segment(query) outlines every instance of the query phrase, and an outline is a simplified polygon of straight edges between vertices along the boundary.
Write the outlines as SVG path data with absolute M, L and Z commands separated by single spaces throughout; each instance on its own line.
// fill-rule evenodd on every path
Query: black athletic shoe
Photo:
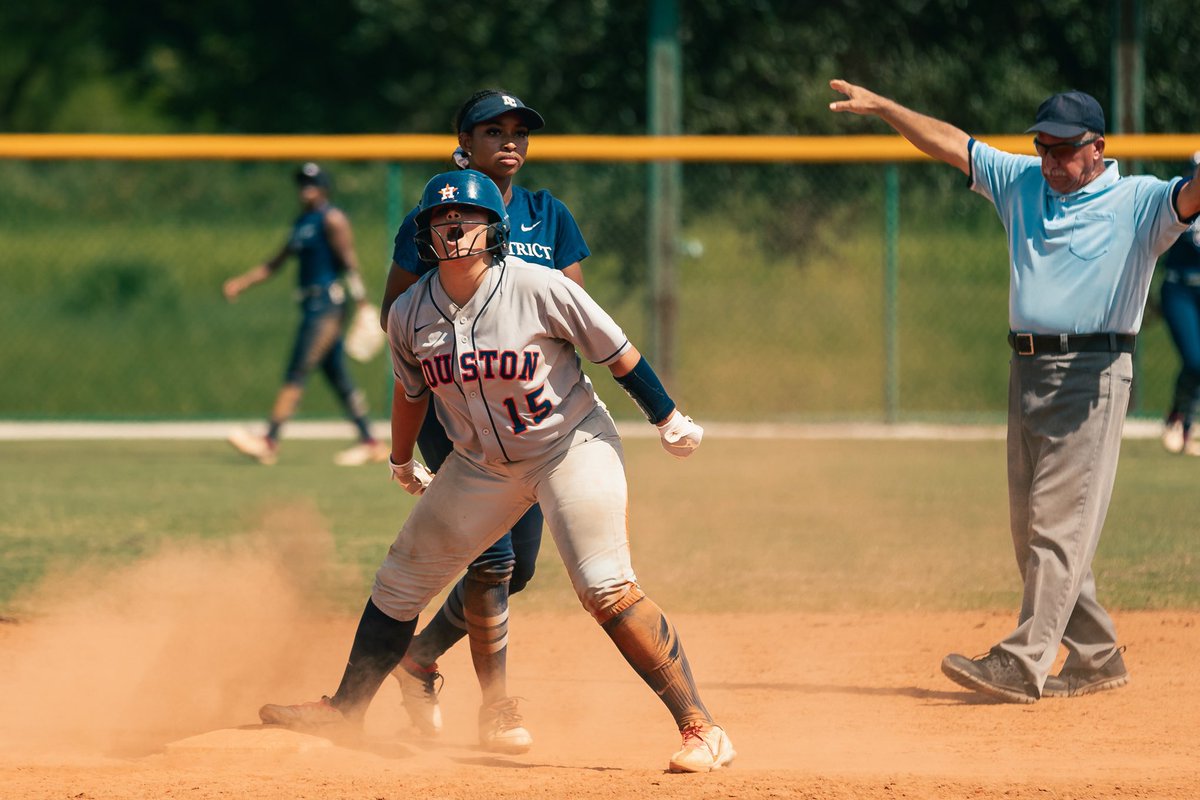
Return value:
M 944 674 L 954 682 L 964 687 L 1008 702 L 1029 704 L 1037 702 L 1039 695 L 1034 685 L 1029 682 L 1019 665 L 1019 661 L 1013 655 L 994 647 L 988 654 L 971 659 L 958 654 L 950 654 L 944 658 L 941 667 Z
M 1122 658 L 1125 647 L 1121 645 L 1104 665 L 1096 669 L 1064 669 L 1056 676 L 1047 677 L 1042 693 L 1043 697 L 1073 697 L 1091 694 L 1124 686 L 1129 682 L 1129 675 Z
M 347 721 L 343 714 L 330 703 L 330 698 L 324 695 L 319 701 L 290 705 L 266 704 L 259 709 L 260 720 L 265 724 L 281 725 L 290 728 L 309 728 L 335 724 L 341 724 Z

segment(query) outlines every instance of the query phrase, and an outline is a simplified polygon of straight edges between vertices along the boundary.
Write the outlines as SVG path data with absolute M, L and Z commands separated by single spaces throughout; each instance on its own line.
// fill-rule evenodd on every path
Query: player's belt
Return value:
M 1026 356 L 1080 352 L 1112 352 L 1133 353 L 1136 343 L 1136 334 L 1105 333 L 1087 334 L 1038 334 L 1009 332 L 1007 341 L 1017 355 Z
M 308 299 L 327 296 L 335 304 L 340 304 L 344 301 L 345 295 L 344 288 L 338 283 L 333 283 L 329 284 L 323 284 L 303 286 L 299 287 L 295 293 L 295 297 L 296 301 L 302 303 Z

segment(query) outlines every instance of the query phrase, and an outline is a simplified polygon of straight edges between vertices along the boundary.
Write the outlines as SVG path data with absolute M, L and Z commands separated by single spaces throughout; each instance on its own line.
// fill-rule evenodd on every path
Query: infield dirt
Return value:
M 249 559 L 213 559 L 193 555 L 158 558 L 114 579 L 104 592 L 57 602 L 48 596 L 41 616 L 0 627 L 0 795 L 6 798 L 530 798 L 629 797 L 688 798 L 1195 798 L 1200 767 L 1200 696 L 1194 666 L 1200 662 L 1200 613 L 1144 612 L 1115 614 L 1133 680 L 1123 689 L 1085 698 L 1043 701 L 1031 706 L 997 704 L 957 688 L 939 673 L 939 660 L 950 650 L 975 655 L 1005 633 L 1013 620 L 999 613 L 674 614 L 708 707 L 729 732 L 740 754 L 732 768 L 708 775 L 671 775 L 663 770 L 679 740 L 667 713 L 582 610 L 524 613 L 514 600 L 509 680 L 536 741 L 530 754 L 496 757 L 475 747 L 477 688 L 465 646 L 443 658 L 446 731 L 438 742 L 422 741 L 409 727 L 394 684 L 384 685 L 360 734 L 345 729 L 301 734 L 256 725 L 259 703 L 310 701 L 335 689 L 356 620 L 352 615 L 317 616 L 270 567 Z M 196 585 L 220 589 L 197 598 Z

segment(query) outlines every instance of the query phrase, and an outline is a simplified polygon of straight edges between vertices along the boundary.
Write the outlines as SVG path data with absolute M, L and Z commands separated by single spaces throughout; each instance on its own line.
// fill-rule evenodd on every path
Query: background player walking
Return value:
M 682 736 L 682 746 L 669 760 L 670 771 L 705 772 L 730 764 L 736 752 L 702 703 L 681 642 L 672 624 L 639 586 L 631 564 L 627 526 L 627 490 L 621 442 L 610 415 L 597 398 L 575 352 L 607 368 L 658 428 L 664 449 L 680 458 L 692 454 L 704 431 L 679 412 L 652 370 L 617 325 L 579 286 L 552 270 L 504 261 L 509 223 L 500 191 L 483 173 L 466 170 L 437 175 L 425 186 L 417 220 L 419 249 L 440 264 L 393 304 L 388 329 L 396 381 L 393 404 L 391 468 L 395 481 L 420 498 L 382 563 L 358 627 L 341 683 L 333 697 L 297 706 L 266 705 L 259 711 L 263 722 L 293 725 L 359 720 L 383 680 L 404 655 L 422 608 L 535 501 L 539 501 L 577 595 L 637 673 L 669 708 Z M 431 395 L 455 448 L 434 478 L 412 458 L 415 440 Z
M 302 212 L 294 224 L 290 238 L 274 257 L 223 283 L 223 294 L 232 303 L 243 291 L 274 276 L 292 254 L 299 259 L 297 294 L 302 316 L 282 385 L 271 410 L 265 437 L 237 429 L 228 437 L 231 444 L 244 454 L 264 464 L 275 464 L 282 425 L 293 415 L 303 395 L 308 374 L 318 366 L 335 392 L 358 433 L 358 444 L 335 455 L 335 463 L 348 467 L 386 459 L 387 446 L 373 438 L 369 427 L 367 402 L 362 392 L 355 387 L 344 358 L 343 326 L 347 316 L 346 293 L 360 306 L 367 304 L 348 216 L 329 202 L 330 181 L 328 173 L 311 161 L 296 171 L 296 180 Z

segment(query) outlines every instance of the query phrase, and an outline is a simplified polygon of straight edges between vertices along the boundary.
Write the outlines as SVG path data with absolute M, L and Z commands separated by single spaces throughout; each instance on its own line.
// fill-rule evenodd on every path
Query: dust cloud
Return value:
M 32 617 L 0 629 L 0 750 L 83 755 L 133 755 L 152 751 L 165 742 L 215 728 L 257 724 L 258 705 L 276 698 L 314 699 L 335 689 L 354 626 L 344 609 L 337 613 L 321 605 L 315 587 L 362 579 L 336 564 L 329 526 L 314 508 L 302 506 L 267 510 L 258 529 L 226 541 L 169 545 L 147 559 L 100 575 L 85 569 L 45 580 L 24 602 Z

